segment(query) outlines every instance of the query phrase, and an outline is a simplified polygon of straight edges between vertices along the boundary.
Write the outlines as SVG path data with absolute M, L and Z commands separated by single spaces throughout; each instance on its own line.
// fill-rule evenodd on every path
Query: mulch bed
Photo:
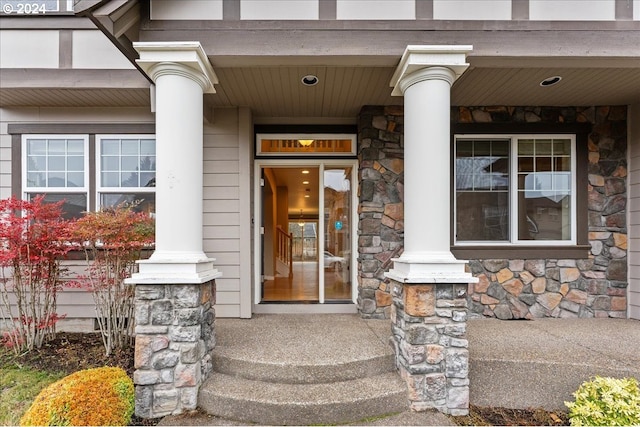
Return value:
M 109 357 L 105 356 L 105 351 L 99 333 L 58 333 L 55 340 L 45 344 L 42 348 L 17 357 L 5 351 L 0 352 L 0 366 L 10 362 L 38 370 L 68 374 L 79 370 L 105 366 L 114 366 L 121 367 L 132 377 L 134 369 L 134 351 L 133 346 L 127 349 L 114 351 Z M 470 406 L 470 415 L 463 417 L 453 417 L 454 421 L 460 425 L 466 426 L 487 425 L 554 426 L 569 425 L 567 414 L 562 412 L 549 412 L 541 409 L 519 410 L 500 408 Z M 155 426 L 161 419 L 142 419 L 134 416 L 131 425 L 142 426 Z

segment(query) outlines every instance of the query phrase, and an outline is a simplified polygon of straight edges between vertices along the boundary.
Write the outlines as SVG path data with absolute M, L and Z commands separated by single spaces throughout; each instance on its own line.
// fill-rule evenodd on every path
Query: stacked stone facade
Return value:
M 384 277 L 384 273 L 393 266 L 391 259 L 400 256 L 403 248 L 404 232 L 403 190 L 404 180 L 403 111 L 402 107 L 364 107 L 359 118 L 358 152 L 359 168 L 359 232 L 358 245 L 359 249 L 358 278 L 359 293 L 358 302 L 361 315 L 366 318 L 390 318 L 392 302 L 389 282 Z
M 627 227 L 626 218 L 627 178 L 627 124 L 625 107 L 571 107 L 555 108 L 533 107 L 453 107 L 451 123 L 591 123 L 592 130 L 588 137 L 588 183 L 578 181 L 577 185 L 587 185 L 588 205 L 588 240 L 591 247 L 589 255 L 583 259 L 471 259 L 469 265 L 470 270 L 480 282 L 469 287 L 468 298 L 470 314 L 504 319 L 550 317 L 626 317 L 627 295 Z M 403 113 L 401 107 L 364 107 L 359 118 L 360 201 L 359 270 L 359 307 L 363 317 L 389 317 L 392 300 L 389 296 L 390 286 L 383 273 L 393 265 L 389 259 L 401 255 L 404 229 L 402 218 L 403 182 Z M 429 183 L 425 183 L 425 197 L 428 197 Z
M 135 386 L 136 415 L 146 418 L 154 418 L 196 409 L 199 387 L 211 371 L 211 353 L 215 344 L 214 325 L 215 281 L 202 284 L 136 285 L 135 294 L 136 339 L 135 344 L 135 370 L 133 378 Z
M 444 413 L 455 415 L 467 415 L 469 407 L 469 354 L 466 336 L 467 306 L 467 284 L 403 284 L 391 279 L 390 284 L 393 301 L 391 312 L 392 332 L 396 358 L 396 366 L 400 374 L 407 384 L 409 401 L 412 409 L 419 411 L 434 408 Z

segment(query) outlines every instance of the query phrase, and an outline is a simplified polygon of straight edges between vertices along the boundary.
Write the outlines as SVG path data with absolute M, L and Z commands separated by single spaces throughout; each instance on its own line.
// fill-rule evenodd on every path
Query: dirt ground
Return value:
M 134 355 L 133 347 L 125 350 L 118 350 L 108 357 L 105 356 L 104 348 L 99 334 L 75 333 L 59 333 L 54 341 L 47 343 L 40 349 L 15 358 L 12 353 L 2 352 L 0 356 L 3 360 L 0 366 L 10 361 L 19 365 L 52 372 L 61 372 L 69 374 L 78 370 L 104 366 L 119 366 L 132 376 Z M 555 426 L 568 425 L 569 421 L 565 412 L 548 412 L 542 409 L 520 410 L 497 408 L 478 407 L 472 405 L 470 409 L 470 415 L 465 417 L 452 417 L 457 424 L 466 426 L 479 425 Z M 134 418 L 131 425 L 155 425 L 160 420 L 147 420 Z

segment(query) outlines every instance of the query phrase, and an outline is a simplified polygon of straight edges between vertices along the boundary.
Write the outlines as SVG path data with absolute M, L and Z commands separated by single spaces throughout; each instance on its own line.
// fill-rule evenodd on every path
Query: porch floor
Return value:
M 518 408 L 542 407 L 551 410 L 566 410 L 563 402 L 573 400 L 572 394 L 582 382 L 593 376 L 634 377 L 640 379 L 640 321 L 619 319 L 542 319 L 530 321 L 503 321 L 492 319 L 478 319 L 468 321 L 468 333 L 470 357 L 470 400 L 473 405 Z M 377 355 L 389 354 L 390 323 L 384 320 L 361 320 L 358 315 L 258 315 L 249 320 L 233 319 L 216 319 L 217 346 L 214 353 L 264 364 L 325 364 L 353 362 Z M 438 412 L 414 413 L 408 411 L 395 416 L 365 423 L 371 425 L 451 425 L 451 420 Z M 168 425 L 231 425 L 235 422 L 205 415 L 184 417 L 166 417 L 161 424 Z

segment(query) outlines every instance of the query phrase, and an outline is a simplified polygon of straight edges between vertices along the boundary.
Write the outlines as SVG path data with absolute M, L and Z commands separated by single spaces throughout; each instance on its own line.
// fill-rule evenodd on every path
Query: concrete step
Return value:
M 408 406 L 406 385 L 396 372 L 388 372 L 366 377 L 328 383 L 290 384 L 259 381 L 213 372 L 201 388 L 199 395 L 199 405 L 202 410 L 213 415 L 242 422 L 272 425 L 294 425 L 327 424 L 354 422 L 362 419 L 406 410 Z
M 250 360 L 243 359 L 241 355 L 235 355 L 213 351 L 213 367 L 216 372 L 226 374 L 230 376 L 240 376 L 246 379 L 279 383 L 294 384 L 329 383 L 373 376 L 395 370 L 393 354 L 385 354 L 373 355 L 353 360 L 326 361 L 317 363 L 284 361 Z

